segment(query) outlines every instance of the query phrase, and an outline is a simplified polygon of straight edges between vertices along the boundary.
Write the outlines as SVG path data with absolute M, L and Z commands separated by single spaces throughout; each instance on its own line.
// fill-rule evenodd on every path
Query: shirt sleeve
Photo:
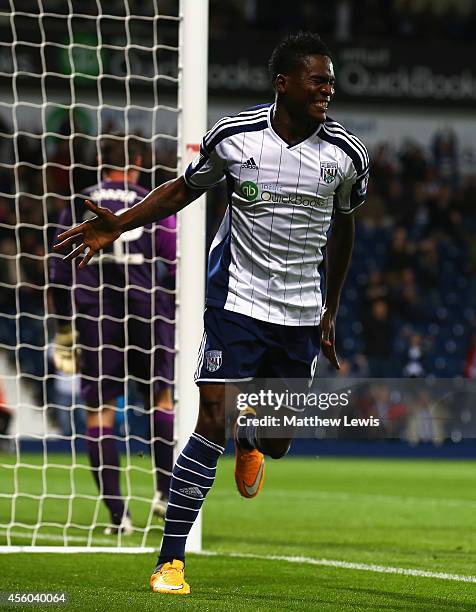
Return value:
M 350 214 L 365 202 L 367 194 L 367 189 L 369 177 L 369 168 L 368 163 L 364 170 L 359 175 L 351 159 L 350 161 L 343 181 L 336 191 L 334 199 L 335 207 L 337 211 L 346 214 Z
M 211 148 L 205 144 L 209 136 L 214 128 L 203 138 L 200 148 L 200 152 L 187 168 L 184 174 L 184 180 L 189 187 L 196 189 L 209 189 L 221 181 L 225 178 L 225 162 L 218 153 L 216 147 Z

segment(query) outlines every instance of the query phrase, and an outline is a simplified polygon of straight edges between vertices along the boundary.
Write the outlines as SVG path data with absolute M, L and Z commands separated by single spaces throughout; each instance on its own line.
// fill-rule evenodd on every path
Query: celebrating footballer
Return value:
M 203 138 L 199 155 L 179 178 L 161 185 L 133 207 L 118 215 L 89 201 L 86 205 L 97 216 L 60 234 L 56 250 L 76 245 L 66 258 L 70 260 L 84 253 L 79 267 L 83 269 L 96 254 L 126 232 L 176 214 L 220 181 L 227 181 L 228 206 L 209 253 L 204 332 L 198 358 L 196 382 L 200 390 L 199 415 L 195 430 L 173 468 L 162 548 L 150 584 L 157 593 L 187 594 L 191 590 L 184 577 L 185 547 L 187 536 L 213 483 L 218 461 L 225 447 L 225 383 L 262 378 L 311 378 L 320 348 L 335 368 L 339 368 L 334 339 L 340 296 L 351 257 L 354 239 L 354 211 L 365 202 L 369 168 L 368 154 L 362 142 L 326 114 L 335 92 L 335 77 L 330 51 L 317 34 L 302 32 L 283 39 L 272 52 L 269 67 L 276 98 L 273 103 L 263 104 L 218 121 Z M 250 498 L 258 495 L 264 479 L 264 454 L 278 459 L 287 453 L 291 440 L 260 437 L 260 429 L 243 426 L 235 429 L 236 461 L 235 476 L 240 495 Z M 321 295 L 321 278 L 325 248 L 326 254 L 325 295 Z

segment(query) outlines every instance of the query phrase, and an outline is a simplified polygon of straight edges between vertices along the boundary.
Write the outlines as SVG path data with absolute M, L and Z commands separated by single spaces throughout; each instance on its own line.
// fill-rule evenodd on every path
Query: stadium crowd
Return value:
M 411 141 L 397 151 L 385 144 L 372 151 L 372 177 L 368 202 L 360 212 L 356 249 L 342 302 L 338 330 L 339 351 L 344 358 L 343 371 L 372 376 L 439 374 L 447 377 L 475 371 L 466 365 L 469 339 L 473 336 L 476 262 L 476 247 L 470 238 L 475 224 L 474 202 L 476 178 L 459 151 L 454 135 L 438 133 L 428 151 Z M 40 399 L 43 394 L 42 378 L 49 366 L 43 348 L 52 335 L 44 316 L 47 309 L 47 259 L 58 218 L 69 196 L 97 180 L 96 159 L 90 140 L 77 136 L 71 141 L 67 124 L 57 139 L 42 140 L 24 131 L 18 138 L 14 155 L 12 138 L 0 138 L 0 152 L 4 163 L 0 172 L 0 344 L 13 361 L 17 360 L 24 375 L 30 377 Z M 320 32 L 326 38 L 343 41 L 370 40 L 466 40 L 472 37 L 476 22 L 476 4 L 471 0 L 389 0 L 384 3 L 373 0 L 339 0 L 333 3 L 307 0 L 294 4 L 280 0 L 210 0 L 210 38 L 219 40 L 230 31 L 281 32 L 305 26 Z M 162 14 L 176 15 L 177 3 L 173 0 L 149 3 L 144 0 L 128 0 L 129 14 L 153 15 L 156 6 Z M 208 238 L 212 236 L 223 211 L 223 192 L 217 192 L 209 199 Z M 152 159 L 145 160 L 140 182 L 148 189 L 173 175 L 164 171 L 151 175 Z M 43 11 L 66 15 L 69 9 L 62 0 L 43 0 Z M 176 163 L 171 151 L 157 150 L 153 161 L 171 169 Z M 127 16 L 124 0 L 111 0 L 107 7 L 108 15 Z M 98 2 L 87 0 L 81 3 L 81 15 L 97 16 Z M 39 12 L 37 0 L 22 0 L 22 14 Z M 46 170 L 37 165 L 45 147 L 49 158 Z M 0 133 L 11 136 L 11 128 L 0 119 Z M 1 11 L 11 10 L 11 2 L 0 0 Z M 104 133 L 115 127 L 103 126 Z M 49 196 L 44 199 L 45 186 Z
M 463 375 L 474 326 L 474 298 L 476 294 L 476 251 L 472 237 L 476 228 L 476 175 L 463 173 L 456 137 L 450 132 L 435 134 L 432 147 L 427 150 L 410 140 L 395 152 L 389 145 L 378 146 L 372 153 L 372 177 L 367 204 L 360 210 L 354 258 L 343 295 L 338 326 L 338 349 L 343 358 L 343 372 L 363 376 L 420 376 L 433 373 L 440 376 Z M 0 172 L 0 284 L 0 343 L 12 361 L 18 360 L 21 372 L 32 381 L 40 402 L 43 392 L 42 378 L 49 366 L 43 348 L 51 338 L 51 328 L 44 320 L 47 304 L 47 257 L 59 215 L 72 189 L 79 190 L 97 176 L 93 170 L 82 173 L 69 169 L 69 152 L 61 138 L 51 149 L 50 161 L 60 165 L 48 165 L 44 176 L 50 196 L 43 202 L 43 171 L 32 167 L 32 161 L 41 158 L 40 139 L 19 138 L 17 170 L 5 166 Z M 223 193 L 217 190 L 210 199 L 208 235 L 213 236 L 223 208 Z M 75 163 L 93 166 L 94 162 L 79 145 L 75 150 Z M 153 180 L 149 173 L 143 173 L 144 187 L 170 177 L 162 170 Z M 156 155 L 161 163 L 170 167 L 176 165 L 171 152 Z M 17 190 L 22 194 L 14 204 Z
M 350 370 L 377 377 L 437 375 L 443 377 L 463 375 L 465 360 L 475 316 L 474 306 L 476 261 L 474 249 L 476 174 L 462 172 L 463 165 L 455 135 L 448 130 L 434 135 L 432 146 L 426 151 L 415 142 L 407 141 L 398 152 L 385 145 L 378 146 L 372 156 L 372 179 L 367 206 L 361 210 L 356 250 L 345 291 L 345 300 L 340 314 L 339 333 L 342 353 L 351 361 Z

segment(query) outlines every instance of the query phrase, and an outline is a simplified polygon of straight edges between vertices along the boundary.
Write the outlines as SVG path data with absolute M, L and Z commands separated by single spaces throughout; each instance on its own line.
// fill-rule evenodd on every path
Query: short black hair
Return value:
M 126 166 L 133 165 L 137 157 L 144 155 L 144 143 L 134 135 L 125 136 L 123 133 L 115 132 L 101 138 L 100 146 L 101 160 L 101 164 L 105 170 L 118 169 L 126 169 Z
M 269 72 L 273 85 L 278 74 L 288 74 L 293 71 L 304 57 L 311 55 L 324 55 L 332 58 L 330 50 L 318 34 L 307 31 L 301 31 L 294 34 L 289 34 L 278 43 L 271 55 L 268 66 Z

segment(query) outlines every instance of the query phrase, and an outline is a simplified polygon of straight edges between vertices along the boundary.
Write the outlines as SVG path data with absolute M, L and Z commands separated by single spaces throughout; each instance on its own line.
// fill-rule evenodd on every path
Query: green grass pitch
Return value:
M 66 591 L 69 595 L 68 610 L 224 610 L 246 611 L 323 610 L 342 611 L 476 610 L 476 584 L 431 577 L 400 575 L 274 559 L 270 556 L 304 557 L 471 576 L 476 575 L 476 464 L 472 461 L 288 458 L 278 462 L 268 460 L 265 486 L 255 501 L 240 498 L 234 488 L 232 459 L 221 459 L 217 481 L 205 504 L 203 524 L 203 544 L 214 556 L 189 555 L 186 574 L 193 591 L 189 597 L 155 595 L 148 590 L 148 577 L 155 562 L 154 554 L 0 554 L 0 591 Z M 57 498 L 42 501 L 23 496 L 16 499 L 15 514 L 17 524 L 11 528 L 12 544 L 25 545 L 31 542 L 31 527 L 39 515 L 49 523 L 69 521 L 81 526 L 67 529 L 51 526 L 37 531 L 38 545 L 59 544 L 65 534 L 70 537 L 69 545 L 85 545 L 89 536 L 92 543 L 115 545 L 116 539 L 102 535 L 103 528 L 87 529 L 96 508 L 94 500 L 83 499 L 72 504 Z M 61 467 L 9 469 L 14 457 L 1 454 L 0 463 L 0 517 L 0 544 L 6 544 L 6 524 L 10 520 L 15 479 L 20 492 L 60 494 L 73 492 L 94 496 L 94 486 L 82 456 L 71 478 L 69 471 Z M 136 457 L 123 485 L 137 499 L 130 504 L 134 524 L 144 526 L 149 514 L 149 504 L 141 500 L 153 492 L 147 457 Z M 145 541 L 135 534 L 124 541 L 124 545 L 160 546 L 160 523 L 154 519 L 149 537 Z M 22 455 L 22 463 L 41 467 L 41 455 Z M 67 465 L 71 458 L 50 454 L 49 463 Z M 106 523 L 106 514 L 100 506 L 98 520 Z

